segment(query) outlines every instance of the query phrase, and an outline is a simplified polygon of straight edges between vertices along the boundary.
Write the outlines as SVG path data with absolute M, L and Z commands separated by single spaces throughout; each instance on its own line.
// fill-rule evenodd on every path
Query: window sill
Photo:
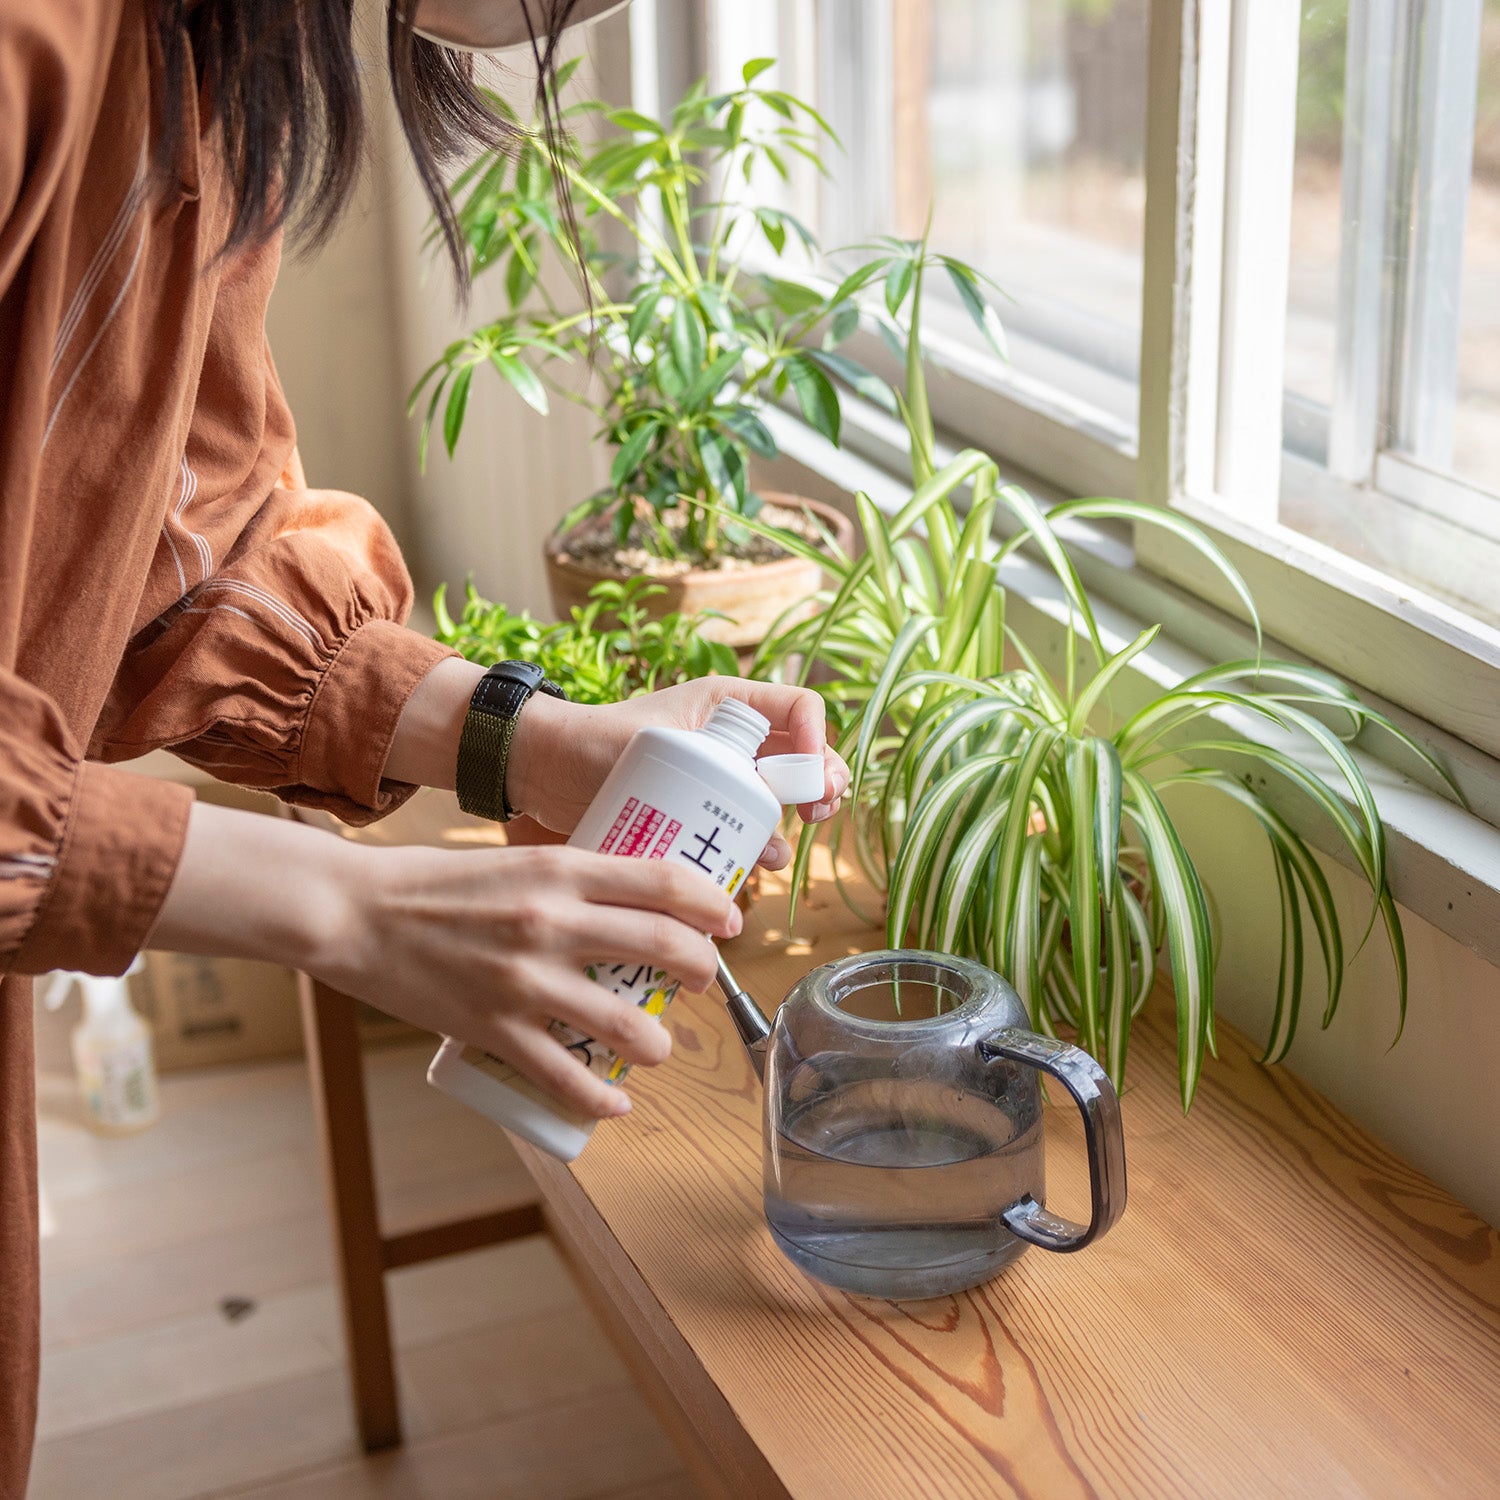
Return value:
M 1386 826 L 1391 889 L 1399 904 L 1474 951 L 1488 963 L 1500 965 L 1500 762 L 1366 692 L 1365 699 L 1387 714 L 1448 766 L 1474 810 L 1468 812 L 1393 764 L 1356 750 Z M 1237 621 L 1137 566 L 1128 546 L 1118 537 L 1078 538 L 1077 560 L 1107 647 L 1116 651 L 1135 638 L 1146 622 L 1161 622 L 1165 629 L 1151 649 L 1137 657 L 1121 679 L 1127 692 L 1158 694 L 1215 661 L 1254 655 L 1253 636 Z M 829 500 L 863 489 L 881 508 L 894 511 L 910 492 L 893 471 L 848 448 L 836 449 L 793 415 L 773 409 L 765 415 L 784 456 L 770 468 L 777 486 Z M 1057 583 L 1044 568 L 1024 558 L 1006 564 L 1003 576 L 1013 602 L 1013 616 L 1045 663 L 1061 662 L 1066 611 Z M 1333 831 L 1290 791 L 1282 798 L 1268 787 L 1269 798 L 1311 844 L 1352 869 L 1353 861 Z M 895 452 L 893 433 L 882 436 L 874 427 L 862 435 L 865 452 Z M 1296 659 L 1296 654 L 1268 639 L 1266 653 Z M 1239 737 L 1249 728 L 1226 717 L 1222 726 Z

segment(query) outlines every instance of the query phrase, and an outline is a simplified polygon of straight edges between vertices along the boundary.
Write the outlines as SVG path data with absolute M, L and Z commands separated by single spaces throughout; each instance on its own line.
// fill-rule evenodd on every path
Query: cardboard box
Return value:
M 132 1004 L 151 1025 L 158 1071 L 283 1058 L 300 1054 L 304 1050 L 296 974 L 292 970 L 258 962 L 152 951 L 147 954 L 144 971 L 131 979 Z
M 144 971 L 131 979 L 132 1003 L 152 1026 L 158 1072 L 301 1056 L 304 1049 L 298 978 L 293 970 L 259 962 L 151 951 L 146 954 Z M 367 1047 L 411 1042 L 430 1035 L 363 1002 L 357 1006 L 361 1044 Z
M 297 976 L 293 969 L 255 961 L 147 951 L 144 970 L 131 979 L 132 1004 L 152 1026 L 156 1064 L 160 1072 L 288 1058 L 303 1053 L 303 1040 Z M 268 793 L 223 784 L 164 753 L 155 753 L 124 768 L 190 785 L 201 800 L 270 816 L 286 816 L 286 808 Z M 37 1015 L 37 1056 L 43 1071 L 71 1071 L 69 1033 L 81 1018 L 81 1005 L 75 995 L 58 1013 Z M 366 1005 L 359 1006 L 361 1039 L 368 1046 L 418 1040 L 427 1034 Z

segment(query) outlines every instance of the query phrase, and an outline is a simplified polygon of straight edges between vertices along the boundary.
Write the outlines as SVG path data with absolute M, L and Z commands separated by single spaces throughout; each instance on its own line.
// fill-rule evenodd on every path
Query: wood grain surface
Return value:
M 761 1215 L 760 1088 L 716 999 L 684 995 L 668 1014 L 676 1045 L 667 1065 L 631 1075 L 632 1115 L 602 1127 L 571 1170 L 522 1150 L 585 1278 L 591 1266 L 713 1452 L 734 1452 L 748 1439 L 774 1474 L 726 1471 L 731 1493 L 867 1500 L 1009 1496 L 1500 1496 L 1500 1236 L 1284 1071 L 1261 1068 L 1248 1044 L 1225 1025 L 1190 1118 L 1177 1105 L 1172 1016 L 1162 994 L 1137 1029 L 1124 1105 L 1130 1194 L 1125 1218 L 1103 1242 L 1073 1257 L 1032 1250 L 990 1284 L 957 1296 L 901 1305 L 852 1297 L 806 1279 L 774 1248 Z M 785 882 L 771 878 L 744 934 L 727 950 L 738 979 L 769 1009 L 810 966 L 880 943 L 821 881 L 788 932 Z M 1081 1130 L 1071 1103 L 1048 1108 L 1048 1198 L 1059 1211 L 1084 1216 L 1088 1202 Z

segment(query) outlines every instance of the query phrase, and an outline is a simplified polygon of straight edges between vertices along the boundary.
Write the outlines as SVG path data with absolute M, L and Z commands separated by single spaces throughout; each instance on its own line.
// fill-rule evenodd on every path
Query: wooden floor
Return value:
M 482 1500 L 691 1500 L 697 1492 L 544 1238 L 538 1237 L 394 1273 L 390 1281 L 408 1440 L 403 1450 L 369 1459 L 358 1452 L 351 1419 L 307 1081 L 296 1061 L 164 1077 L 164 1120 L 138 1137 L 102 1141 L 81 1126 L 69 1078 L 40 1079 L 44 1352 L 39 1429 L 30 1500 L 176 1500 L 204 1496 Z M 527 1179 L 500 1131 L 425 1085 L 426 1045 L 372 1051 L 367 1062 L 383 1204 L 389 1228 L 528 1197 Z

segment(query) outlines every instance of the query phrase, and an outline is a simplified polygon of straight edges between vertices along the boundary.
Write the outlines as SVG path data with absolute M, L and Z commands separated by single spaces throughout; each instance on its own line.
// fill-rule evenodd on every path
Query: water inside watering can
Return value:
M 876 1297 L 903 1299 L 945 1295 L 978 1284 L 997 1273 L 1026 1247 L 1007 1230 L 1000 1214 L 1025 1193 L 1044 1199 L 1040 1112 L 1019 1120 L 1001 1100 L 955 1090 L 921 1110 L 901 1106 L 893 1097 L 889 1080 L 855 1081 L 829 1089 L 826 1075 L 785 1118 L 768 1148 L 765 1209 L 771 1232 L 784 1253 L 807 1274 L 844 1289 Z M 799 1094 L 794 1078 L 788 1093 Z

